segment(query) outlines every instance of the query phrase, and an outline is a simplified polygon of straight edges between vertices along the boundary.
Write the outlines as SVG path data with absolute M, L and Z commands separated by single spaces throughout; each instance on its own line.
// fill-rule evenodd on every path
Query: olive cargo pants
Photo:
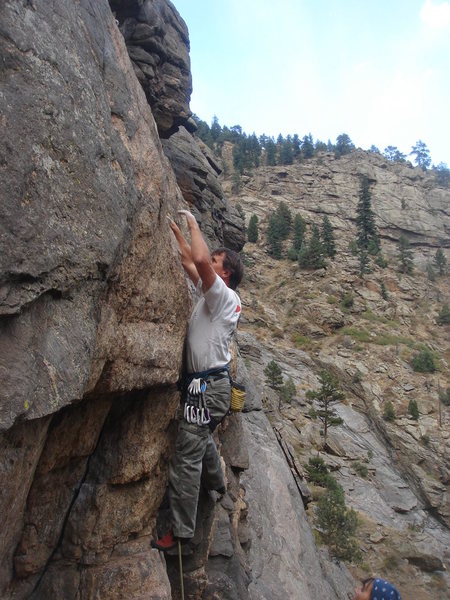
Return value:
M 175 452 L 170 463 L 169 474 L 169 495 L 173 532 L 175 536 L 185 538 L 193 538 L 195 529 L 198 500 L 201 482 L 209 489 L 219 489 L 225 485 L 223 474 L 217 449 L 208 425 L 199 425 L 180 420 Z M 231 391 L 229 377 L 213 378 L 208 379 L 205 395 L 206 403 L 212 419 L 217 424 L 224 418 L 230 409 Z

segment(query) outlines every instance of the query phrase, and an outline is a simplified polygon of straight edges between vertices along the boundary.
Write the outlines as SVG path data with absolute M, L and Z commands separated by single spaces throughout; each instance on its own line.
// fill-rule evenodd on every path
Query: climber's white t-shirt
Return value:
M 227 365 L 230 360 L 229 346 L 241 312 L 241 300 L 235 291 L 228 287 L 217 274 L 215 281 L 207 292 L 203 294 L 201 279 L 197 285 L 196 292 L 198 299 L 191 316 L 187 335 L 186 352 L 187 367 L 188 373 L 200 372 Z

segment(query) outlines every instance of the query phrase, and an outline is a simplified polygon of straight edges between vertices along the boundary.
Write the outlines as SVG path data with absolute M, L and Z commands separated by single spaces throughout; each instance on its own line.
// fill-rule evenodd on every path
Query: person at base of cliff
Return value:
M 400 594 L 394 585 L 382 579 L 372 577 L 362 581 L 362 587 L 355 589 L 355 593 L 354 600 L 401 600 Z
M 159 540 L 152 542 L 152 547 L 165 551 L 172 549 L 178 541 L 185 542 L 194 537 L 198 500 L 201 482 L 208 489 L 225 493 L 225 483 L 218 453 L 212 434 L 217 425 L 221 422 L 230 409 L 231 389 L 229 373 L 230 343 L 241 313 L 241 301 L 235 290 L 243 276 L 243 264 L 238 253 L 225 248 L 220 248 L 210 253 L 194 216 L 187 209 L 178 212 L 185 216 L 191 237 L 191 245 L 187 242 L 176 223 L 168 217 L 170 227 L 178 243 L 181 255 L 182 266 L 195 286 L 198 299 L 190 318 L 186 341 L 186 362 L 187 376 L 183 383 L 184 419 L 180 420 L 175 450 L 170 464 L 168 494 L 172 525 L 172 530 Z

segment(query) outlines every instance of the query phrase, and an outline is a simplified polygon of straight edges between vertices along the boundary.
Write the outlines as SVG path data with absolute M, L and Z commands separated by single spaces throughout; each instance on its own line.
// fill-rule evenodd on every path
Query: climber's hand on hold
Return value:
M 169 226 L 174 233 L 175 234 L 181 233 L 181 232 L 178 226 L 175 222 L 170 215 L 166 215 L 166 216 Z
M 185 216 L 187 224 L 190 229 L 193 227 L 198 227 L 197 221 L 196 220 L 194 216 L 190 211 L 184 209 L 178 211 L 178 214 L 183 215 Z

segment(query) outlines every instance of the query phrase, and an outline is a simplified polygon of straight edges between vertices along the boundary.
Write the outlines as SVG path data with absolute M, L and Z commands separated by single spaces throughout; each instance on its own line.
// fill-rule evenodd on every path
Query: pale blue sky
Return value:
M 210 124 L 216 114 L 221 125 L 240 125 L 246 133 L 277 135 L 312 133 L 314 139 L 334 142 L 339 134 L 346 132 L 357 146 L 367 149 L 374 143 L 382 152 L 387 145 L 395 145 L 406 155 L 419 138 L 428 145 L 434 165 L 444 161 L 450 167 L 450 2 L 438 0 L 277 0 L 172 0 L 188 27 L 190 36 L 193 89 L 190 109 Z

